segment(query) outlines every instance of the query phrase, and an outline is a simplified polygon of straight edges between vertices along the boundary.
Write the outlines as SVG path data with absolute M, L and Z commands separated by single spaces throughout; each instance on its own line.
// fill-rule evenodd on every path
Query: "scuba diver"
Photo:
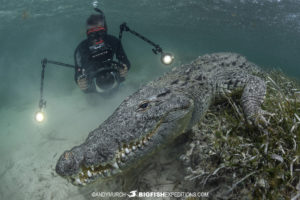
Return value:
M 75 64 L 75 81 L 81 90 L 86 93 L 93 92 L 101 92 L 112 89 L 118 86 L 120 82 L 125 80 L 125 76 L 130 68 L 130 63 L 124 51 L 120 40 L 112 35 L 107 34 L 107 26 L 104 14 L 100 9 L 95 9 L 100 14 L 93 14 L 89 16 L 86 22 L 86 29 L 87 39 L 83 40 L 77 47 L 74 54 Z M 118 61 L 118 62 L 113 61 L 114 55 Z
M 166 65 L 170 65 L 173 61 L 174 57 L 171 53 L 167 53 L 158 45 L 144 36 L 129 28 L 125 22 L 120 25 L 119 39 L 111 35 L 107 34 L 107 26 L 104 14 L 99 8 L 93 8 L 100 14 L 94 14 L 90 15 L 86 22 L 87 33 L 87 39 L 83 40 L 77 47 L 74 54 L 75 65 L 55 61 L 44 58 L 41 62 L 42 66 L 40 88 L 39 111 L 35 114 L 36 121 L 40 122 L 44 121 L 44 110 L 46 106 L 46 101 L 44 98 L 44 85 L 45 71 L 47 64 L 52 64 L 69 68 L 75 69 L 75 82 L 84 93 L 96 93 L 109 94 L 117 89 L 122 81 L 124 81 L 127 73 L 130 68 L 130 63 L 123 49 L 121 42 L 123 32 L 128 32 L 141 39 L 154 47 L 152 50 L 153 54 L 161 54 L 161 62 Z M 119 62 L 113 61 L 114 55 Z
M 89 16 L 86 22 L 86 29 L 87 39 L 83 40 L 77 47 L 74 54 L 75 65 L 55 61 L 44 58 L 41 62 L 42 66 L 40 88 L 39 110 L 36 114 L 36 120 L 41 123 L 44 119 L 44 115 L 43 111 L 46 106 L 46 101 L 44 98 L 44 85 L 45 71 L 47 64 L 52 64 L 69 68 L 75 69 L 75 82 L 84 93 L 94 93 L 109 94 L 119 88 L 120 82 L 124 81 L 127 73 L 130 68 L 130 63 L 123 49 L 121 42 L 123 32 L 128 32 L 141 39 L 147 43 L 153 46 L 152 53 L 161 55 L 161 62 L 166 65 L 170 65 L 173 61 L 174 57 L 171 53 L 167 53 L 158 45 L 144 36 L 129 28 L 125 22 L 120 25 L 119 39 L 111 35 L 107 34 L 107 26 L 104 14 L 98 7 L 93 9 L 100 14 L 93 14 Z M 115 56 L 118 62 L 114 61 Z

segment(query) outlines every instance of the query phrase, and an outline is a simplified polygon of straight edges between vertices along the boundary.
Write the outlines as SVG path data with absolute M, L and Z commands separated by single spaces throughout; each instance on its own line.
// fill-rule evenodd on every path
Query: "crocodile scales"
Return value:
M 71 182 L 76 185 L 85 185 L 99 179 L 104 179 L 123 172 L 131 166 L 143 161 L 149 155 L 155 152 L 162 146 L 167 144 L 179 135 L 189 130 L 200 121 L 208 109 L 216 100 L 224 98 L 224 95 L 240 94 L 241 98 L 241 103 L 246 119 L 250 122 L 255 122 L 257 117 L 262 115 L 261 105 L 265 99 L 266 89 L 265 81 L 255 74 L 262 72 L 256 65 L 246 60 L 246 58 L 238 54 L 232 53 L 216 53 L 202 56 L 193 61 L 192 63 L 175 68 L 161 77 L 147 84 L 131 95 L 126 98 L 108 119 L 104 121 L 101 125 L 90 133 L 84 143 L 64 152 L 60 157 L 56 166 L 56 172 L 63 177 L 67 178 Z

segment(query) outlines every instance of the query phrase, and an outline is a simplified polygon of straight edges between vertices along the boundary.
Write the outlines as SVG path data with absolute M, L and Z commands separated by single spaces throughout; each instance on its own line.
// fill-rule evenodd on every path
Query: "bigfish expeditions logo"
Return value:
M 138 196 L 137 195 L 137 190 L 133 190 L 135 191 L 132 191 L 128 194 L 126 195 L 130 198 Z
M 171 198 L 194 197 L 209 197 L 209 192 L 139 192 L 136 190 L 132 190 L 134 191 L 126 192 L 95 192 L 91 193 L 91 196 L 94 197 L 106 197 L 123 198 L 127 197 L 132 198 L 136 197 L 137 198 L 148 198 L 150 199 L 167 197 Z

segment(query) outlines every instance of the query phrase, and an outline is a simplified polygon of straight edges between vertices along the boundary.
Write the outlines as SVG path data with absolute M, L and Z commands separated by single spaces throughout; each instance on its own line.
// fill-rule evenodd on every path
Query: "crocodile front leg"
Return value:
M 266 122 L 262 114 L 264 113 L 262 109 L 261 108 L 261 104 L 263 103 L 266 93 L 266 86 L 265 81 L 260 78 L 259 77 L 250 75 L 247 80 L 243 91 L 241 99 L 241 103 L 243 108 L 244 114 L 248 122 L 253 122 L 251 123 L 257 124 L 257 120 L 262 120 Z
M 241 95 L 241 102 L 244 114 L 245 117 L 248 123 L 252 123 L 257 124 L 258 120 L 262 120 L 265 123 L 267 123 L 263 116 L 264 112 L 261 108 L 261 104 L 263 103 L 266 93 L 266 86 L 265 81 L 258 77 L 250 74 L 246 74 L 242 71 L 229 71 L 226 73 L 221 73 L 216 76 L 216 99 L 222 99 L 226 96 L 230 96 L 237 93 Z

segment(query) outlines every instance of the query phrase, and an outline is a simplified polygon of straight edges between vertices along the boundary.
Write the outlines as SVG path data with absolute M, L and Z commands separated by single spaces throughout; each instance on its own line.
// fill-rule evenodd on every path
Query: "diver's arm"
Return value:
M 76 83 L 83 92 L 89 92 L 88 89 L 89 89 L 89 85 L 87 77 L 84 73 L 84 70 L 86 69 L 83 68 L 82 57 L 80 50 L 81 45 L 79 45 L 76 49 L 74 53 L 75 69 L 75 74 L 74 78 Z
M 118 47 L 116 51 L 116 57 L 121 63 L 126 65 L 128 70 L 130 69 L 130 62 L 127 57 L 126 54 L 123 49 L 122 45 L 120 41 L 118 41 Z
M 81 75 L 82 75 L 81 68 L 82 70 L 81 56 L 79 52 L 79 48 L 80 44 L 76 49 L 74 53 L 75 70 L 74 79 L 77 84 L 78 77 Z

